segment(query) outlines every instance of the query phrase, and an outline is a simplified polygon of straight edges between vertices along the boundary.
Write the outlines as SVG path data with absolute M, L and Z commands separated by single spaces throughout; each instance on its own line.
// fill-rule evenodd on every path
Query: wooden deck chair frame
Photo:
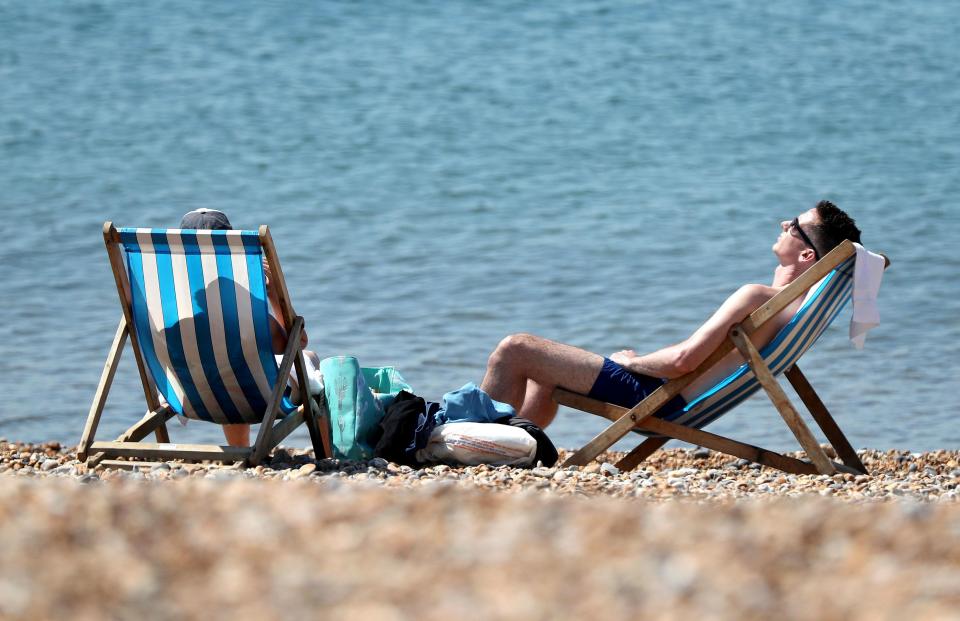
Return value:
M 615 422 L 566 460 L 565 465 L 584 466 L 634 429 L 654 435 L 646 439 L 616 464 L 620 469 L 631 470 L 673 438 L 794 474 L 833 474 L 839 471 L 854 474 L 868 474 L 867 470 L 822 401 L 795 363 L 783 373 L 794 388 L 842 462 L 838 463 L 828 457 L 792 404 L 749 336 L 856 252 L 853 242 L 844 241 L 743 321 L 730 329 L 728 338 L 694 371 L 666 383 L 632 408 L 621 407 L 558 388 L 553 393 L 554 400 L 563 405 L 604 417 Z M 740 351 L 760 384 L 808 457 L 809 461 L 794 458 L 718 435 L 653 417 L 659 409 L 735 348 Z
M 152 380 L 146 369 L 145 362 L 133 325 L 132 301 L 129 280 L 124 266 L 118 231 L 110 221 L 103 226 L 103 236 L 123 312 L 87 418 L 78 449 L 78 459 L 92 466 L 102 463 L 106 466 L 123 467 L 130 463 L 108 459 L 117 457 L 146 459 L 199 461 L 244 462 L 251 466 L 259 464 L 273 448 L 302 423 L 306 423 L 317 458 L 332 455 L 328 424 L 323 413 L 313 399 L 308 398 L 293 412 L 276 423 L 286 384 L 282 379 L 276 382 L 253 447 L 194 444 L 171 444 L 165 423 L 176 414 L 169 405 L 161 402 Z M 148 411 L 138 422 L 131 426 L 114 441 L 95 441 L 95 436 L 125 343 L 128 337 L 134 354 Z M 288 329 L 288 343 L 279 366 L 278 378 L 288 378 L 292 366 L 296 371 L 299 387 L 307 387 L 308 383 L 300 338 L 304 325 L 303 318 L 295 314 L 269 228 L 264 224 L 258 229 L 259 240 L 269 265 L 270 286 L 277 292 L 284 321 Z M 142 442 L 151 433 L 155 433 L 156 443 Z

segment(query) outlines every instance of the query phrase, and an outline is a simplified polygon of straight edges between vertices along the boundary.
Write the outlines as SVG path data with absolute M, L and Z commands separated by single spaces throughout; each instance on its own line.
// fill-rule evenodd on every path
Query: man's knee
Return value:
M 522 360 L 530 353 L 535 350 L 539 339 L 538 337 L 524 333 L 519 333 L 510 335 L 502 339 L 490 356 L 488 362 L 488 366 L 500 366 L 510 364 Z

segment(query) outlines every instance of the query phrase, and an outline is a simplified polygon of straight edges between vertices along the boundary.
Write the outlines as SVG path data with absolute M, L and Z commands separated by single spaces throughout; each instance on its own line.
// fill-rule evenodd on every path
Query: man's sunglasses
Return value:
M 800 226 L 798 217 L 796 217 L 790 222 L 790 227 L 796 230 L 799 234 L 801 238 L 814 252 L 816 261 L 820 261 L 820 257 L 819 253 L 817 249 L 811 240 L 803 230 Z

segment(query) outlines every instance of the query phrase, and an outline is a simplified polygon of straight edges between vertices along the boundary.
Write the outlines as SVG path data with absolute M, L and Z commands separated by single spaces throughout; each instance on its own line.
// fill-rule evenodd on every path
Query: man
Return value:
M 279 313 L 280 303 L 277 292 L 269 286 L 269 264 L 264 257 L 263 267 L 268 299 L 271 308 L 270 319 L 272 350 L 275 355 L 282 355 L 287 345 L 287 337 L 286 328 L 276 319 L 283 316 Z M 233 228 L 228 218 L 223 212 L 212 209 L 201 208 L 187 213 L 181 218 L 180 229 L 221 230 L 232 230 Z M 222 425 L 225 438 L 229 446 L 246 447 L 250 446 L 250 425 L 243 423 Z M 313 351 L 303 350 L 308 370 L 319 366 L 319 356 Z M 306 347 L 308 340 L 305 328 L 301 333 L 300 346 Z M 295 385 L 297 381 L 295 373 L 291 373 L 290 383 Z
M 844 239 L 860 242 L 860 232 L 851 218 L 832 203 L 824 200 L 791 221 L 780 222 L 782 231 L 772 249 L 778 260 L 771 285 L 746 284 L 729 297 L 711 317 L 684 341 L 644 355 L 628 349 L 614 353 L 607 358 L 581 349 L 528 334 L 517 334 L 506 337 L 491 354 L 481 388 L 494 399 L 514 405 L 519 415 L 544 428 L 554 419 L 558 407 L 550 395 L 557 386 L 625 407 L 632 407 L 668 380 L 682 376 L 697 368 L 725 339 L 730 329 L 796 279 Z M 663 407 L 662 413 L 675 412 L 744 362 L 735 349 Z M 759 348 L 766 345 L 793 316 L 802 304 L 801 296 L 750 337 Z

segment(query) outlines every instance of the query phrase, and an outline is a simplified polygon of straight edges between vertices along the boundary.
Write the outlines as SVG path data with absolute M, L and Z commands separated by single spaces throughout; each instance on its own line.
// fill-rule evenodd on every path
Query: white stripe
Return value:
M 168 236 L 171 252 L 173 279 L 176 285 L 176 297 L 181 338 L 185 356 L 192 381 L 205 407 L 216 423 L 230 422 L 223 413 L 207 380 L 198 346 L 193 308 L 193 293 L 190 288 L 186 257 L 180 233 L 171 231 Z
M 246 361 L 260 390 L 265 402 L 269 403 L 272 395 L 272 387 L 268 381 L 259 355 L 254 328 L 246 260 L 246 252 L 241 239 L 237 236 L 228 237 L 234 276 L 237 307 L 241 333 L 245 338 L 240 339 Z M 273 360 L 272 353 L 269 359 Z
M 217 267 L 215 250 L 210 234 L 201 235 L 202 231 L 198 231 L 197 239 L 201 255 L 211 338 L 217 369 L 228 395 L 241 415 L 246 418 L 258 415 L 249 404 L 230 363 L 226 340 L 219 286 L 219 273 Z
M 174 393 L 183 406 L 183 414 L 189 417 L 197 418 L 193 408 L 186 398 L 183 389 L 173 371 L 164 334 L 164 324 L 159 282 L 156 261 L 156 257 L 149 229 L 138 229 L 137 238 L 141 253 L 144 280 L 145 298 L 148 314 L 151 334 L 157 359 Z

